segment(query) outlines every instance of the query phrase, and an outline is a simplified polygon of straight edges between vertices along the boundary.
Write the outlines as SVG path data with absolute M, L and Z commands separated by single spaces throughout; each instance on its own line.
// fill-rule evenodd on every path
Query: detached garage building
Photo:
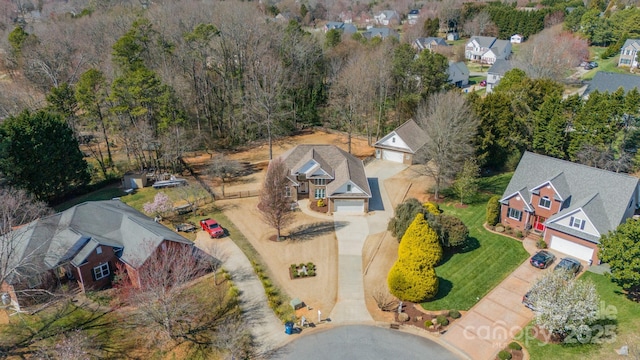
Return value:
M 313 201 L 323 199 L 329 208 L 329 213 L 368 213 L 369 200 L 371 196 L 371 192 L 362 161 L 354 156 L 333 145 L 298 145 L 281 156 L 286 166 L 290 183 L 287 188 L 286 192 L 293 202 L 301 198 L 308 198 Z
M 426 142 L 426 134 L 414 120 L 409 120 L 385 136 L 374 144 L 376 151 L 376 158 L 379 159 L 410 165 L 414 163 L 414 157 L 416 153 Z
M 598 262 L 598 245 L 601 236 L 615 229 L 622 223 L 635 214 L 639 206 L 639 179 L 628 175 L 604 170 L 536 154 L 525 152 L 501 200 L 501 223 L 524 232 L 528 230 L 540 234 L 550 248 L 584 261 Z

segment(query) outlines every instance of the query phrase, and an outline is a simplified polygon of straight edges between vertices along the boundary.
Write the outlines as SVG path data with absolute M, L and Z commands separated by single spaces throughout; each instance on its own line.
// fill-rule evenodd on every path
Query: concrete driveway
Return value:
M 377 160 L 373 160 L 364 168 L 374 197 L 370 200 L 372 205 L 370 213 L 366 215 L 345 215 L 338 213 L 334 213 L 335 232 L 338 243 L 338 291 L 337 302 L 329 316 L 333 322 L 351 323 L 374 322 L 366 307 L 364 295 L 364 290 L 362 256 L 362 249 L 368 235 L 386 231 L 388 220 L 394 215 L 389 198 L 383 185 L 385 180 L 403 170 L 406 165 Z
M 429 339 L 395 330 L 372 326 L 352 325 L 338 327 L 316 332 L 300 338 L 273 354 L 274 359 L 308 359 L 321 360 L 348 359 L 361 360 L 378 359 L 382 360 L 391 359 L 430 359 L 449 360 L 460 359 L 444 347 Z
M 499 351 L 509 344 L 517 333 L 526 326 L 534 317 L 534 313 L 522 304 L 522 297 L 530 288 L 533 282 L 546 271 L 551 271 L 550 269 L 542 270 L 531 267 L 528 259 L 473 307 L 442 336 L 442 340 L 464 352 L 473 360 L 494 359 Z

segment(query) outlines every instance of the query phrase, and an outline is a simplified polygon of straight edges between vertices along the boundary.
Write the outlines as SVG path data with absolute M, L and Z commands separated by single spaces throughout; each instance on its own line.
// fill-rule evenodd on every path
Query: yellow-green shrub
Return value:
M 422 214 L 417 214 L 414 220 L 405 233 L 399 246 L 398 251 L 399 259 L 408 258 L 413 258 L 418 260 L 429 266 L 435 266 L 442 259 L 443 251 L 437 233 L 430 227 Z
M 437 294 L 438 288 L 438 280 L 434 268 L 410 259 L 398 259 L 391 269 L 388 275 L 388 286 L 391 293 L 399 299 L 404 301 L 419 302 L 432 298 Z
M 440 208 L 439 207 L 436 203 L 431 202 L 427 202 L 423 204 L 423 208 L 428 212 L 435 215 L 439 215 L 441 212 Z

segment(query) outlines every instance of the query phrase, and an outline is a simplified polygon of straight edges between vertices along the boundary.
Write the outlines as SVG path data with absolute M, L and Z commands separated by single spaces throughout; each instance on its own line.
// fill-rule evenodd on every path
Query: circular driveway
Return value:
M 414 335 L 394 330 L 372 326 L 356 325 L 348 325 L 334 328 L 301 337 L 280 349 L 274 354 L 273 358 L 294 360 L 305 359 L 323 360 L 346 359 L 391 359 L 395 360 L 402 359 L 437 359 L 441 360 L 460 359 L 448 350 L 433 341 Z

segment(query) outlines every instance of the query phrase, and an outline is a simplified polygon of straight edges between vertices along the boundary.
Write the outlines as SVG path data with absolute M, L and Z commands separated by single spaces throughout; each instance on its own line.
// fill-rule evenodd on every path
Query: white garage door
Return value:
M 364 212 L 364 200 L 344 200 L 334 200 L 334 212 L 338 212 L 345 213 L 347 212 L 362 213 Z
M 588 260 L 592 259 L 594 249 L 581 245 L 565 239 L 560 238 L 556 236 L 552 236 L 551 241 L 550 248 L 582 260 L 588 261 Z
M 387 150 L 383 150 L 382 158 L 385 160 L 399 163 L 403 163 L 404 153 L 400 152 Z

